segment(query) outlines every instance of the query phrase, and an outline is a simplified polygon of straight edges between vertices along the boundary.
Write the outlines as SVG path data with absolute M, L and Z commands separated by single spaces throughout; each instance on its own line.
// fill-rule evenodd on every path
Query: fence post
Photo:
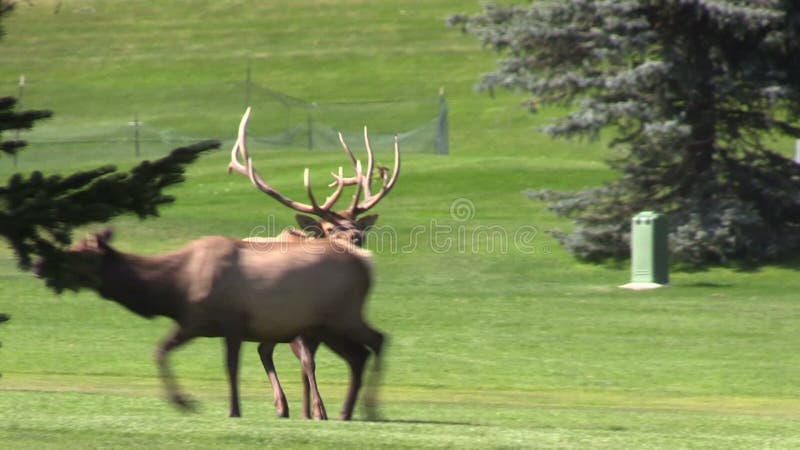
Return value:
M 23 109 L 23 99 L 25 91 L 26 83 L 26 78 L 24 74 L 21 74 L 19 81 L 19 92 L 17 100 L 17 106 L 20 111 Z M 13 166 L 16 168 L 18 164 L 18 157 L 17 152 L 14 152 L 12 157 L 13 161 Z M 15 140 L 19 140 L 20 136 L 20 131 L 18 128 L 15 133 Z
M 133 124 L 134 130 L 134 144 L 135 156 L 140 156 L 140 150 L 139 129 L 140 124 L 138 118 L 138 113 L 135 113 Z
M 313 144 L 314 146 L 313 137 L 313 121 L 311 112 L 309 112 L 307 116 L 307 146 L 309 151 L 313 150 Z
M 245 91 L 244 104 L 244 108 L 251 106 L 250 102 L 251 88 L 251 65 L 250 61 L 248 61 L 246 70 Z
M 436 152 L 439 154 L 449 154 L 449 138 L 448 107 L 445 96 L 445 88 L 442 86 L 439 93 L 439 108 L 437 124 L 437 130 L 435 143 L 436 147 Z

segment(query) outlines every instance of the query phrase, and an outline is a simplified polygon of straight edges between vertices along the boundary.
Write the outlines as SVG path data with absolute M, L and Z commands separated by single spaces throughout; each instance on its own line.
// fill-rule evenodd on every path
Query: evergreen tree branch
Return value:
M 0 236 L 4 237 L 15 250 L 21 269 L 26 270 L 31 267 L 31 255 L 53 254 L 71 242 L 70 234 L 74 228 L 94 222 L 106 222 L 123 213 L 132 212 L 142 219 L 151 216 L 157 216 L 159 207 L 174 201 L 174 197 L 162 193 L 163 189 L 183 181 L 185 166 L 195 160 L 201 153 L 220 146 L 217 141 L 205 141 L 186 147 L 175 149 L 168 155 L 153 162 L 144 161 L 126 173 L 117 172 L 113 165 L 77 173 L 64 177 L 57 175 L 46 177 L 39 172 L 33 172 L 27 179 L 19 174 L 13 176 L 7 186 L 0 187 L 0 202 L 4 206 L 0 213 Z M 57 276 L 51 271 L 42 271 L 44 278 Z

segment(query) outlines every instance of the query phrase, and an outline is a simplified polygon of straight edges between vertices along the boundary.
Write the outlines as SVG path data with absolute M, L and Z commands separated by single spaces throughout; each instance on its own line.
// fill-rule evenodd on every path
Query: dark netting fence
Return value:
M 55 117 L 22 136 L 33 146 L 58 145 L 72 147 L 83 145 L 110 145 L 117 148 L 125 148 L 138 155 L 141 149 L 165 149 L 209 138 L 221 140 L 227 145 L 235 139 L 240 118 L 248 104 L 253 110 L 248 131 L 248 142 L 255 147 L 320 151 L 339 150 L 338 132 L 342 133 L 351 147 L 363 144 L 363 127 L 367 126 L 374 151 L 391 151 L 394 135 L 398 134 L 403 152 L 448 154 L 448 109 L 443 91 L 426 98 L 336 102 L 314 102 L 289 95 L 249 81 L 212 84 L 190 84 L 165 90 L 134 88 L 116 88 L 112 91 L 100 92 L 91 86 L 77 87 L 75 103 L 65 105 L 48 104 L 49 91 L 56 88 L 45 82 L 29 83 L 22 87 L 8 80 L 0 86 L 2 95 L 21 95 L 24 108 L 54 109 Z M 107 113 L 109 101 L 115 105 L 111 114 Z

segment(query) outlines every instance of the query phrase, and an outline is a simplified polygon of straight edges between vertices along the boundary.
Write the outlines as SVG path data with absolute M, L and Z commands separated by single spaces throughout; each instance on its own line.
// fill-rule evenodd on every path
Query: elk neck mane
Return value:
M 334 248 L 336 252 L 346 252 L 351 254 L 357 258 L 362 264 L 371 276 L 374 272 L 373 252 L 353 244 L 344 239 L 340 239 L 333 237 L 328 237 L 318 238 L 306 235 L 301 231 L 293 229 L 289 229 L 280 235 L 273 237 L 250 237 L 242 239 L 239 242 L 242 248 L 258 252 L 262 252 L 274 250 L 280 251 L 284 251 L 291 246 L 302 246 L 306 245 L 313 246 L 326 244 Z

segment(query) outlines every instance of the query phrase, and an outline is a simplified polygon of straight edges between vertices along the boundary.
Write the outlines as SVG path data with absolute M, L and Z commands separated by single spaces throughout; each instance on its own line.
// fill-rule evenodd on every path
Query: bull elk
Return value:
M 231 161 L 228 167 L 229 173 L 235 171 L 247 177 L 255 187 L 289 208 L 301 213 L 294 216 L 303 231 L 289 230 L 274 238 L 243 240 L 256 248 L 278 242 L 294 242 L 320 238 L 357 246 L 363 245 L 365 231 L 376 222 L 378 215 L 358 217 L 372 208 L 391 191 L 397 181 L 400 169 L 399 143 L 396 135 L 394 142 L 394 167 L 390 175 L 387 169 L 380 167 L 377 173 L 383 184 L 377 192 L 373 193 L 372 184 L 375 167 L 375 160 L 365 126 L 364 135 L 367 154 L 367 166 L 365 174 L 361 161 L 356 159 L 339 132 L 339 140 L 353 167 L 355 174 L 351 177 L 344 177 L 342 167 L 337 173 L 332 173 L 334 181 L 330 186 L 336 189 L 320 206 L 312 192 L 309 168 L 304 171 L 304 184 L 310 203 L 306 204 L 293 200 L 282 194 L 263 180 L 256 170 L 246 147 L 246 134 L 251 108 L 247 108 L 240 122 L 237 139 L 231 153 Z M 349 388 L 339 418 L 343 420 L 350 420 L 359 389 L 368 352 L 364 347 L 349 345 L 336 336 L 318 334 L 299 334 L 290 344 L 293 352 L 300 360 L 303 373 L 303 417 L 308 418 L 312 417 L 309 396 L 313 402 L 313 416 L 325 420 L 327 415 L 316 384 L 314 357 L 320 343 L 324 343 L 347 362 L 351 372 Z M 276 341 L 260 343 L 258 350 L 263 365 L 272 386 L 277 415 L 288 418 L 288 405 L 274 366 L 272 357 Z M 331 210 L 341 196 L 346 186 L 354 186 L 353 198 L 348 208 L 338 211 Z M 320 219 L 315 219 L 305 214 L 312 214 Z
M 157 349 L 155 358 L 169 399 L 181 407 L 189 407 L 190 403 L 180 390 L 167 362 L 169 352 L 196 337 L 223 337 L 225 342 L 227 371 L 230 391 L 230 417 L 241 416 L 238 391 L 239 352 L 243 340 L 264 343 L 289 342 L 297 336 L 324 342 L 346 357 L 351 364 L 364 363 L 370 350 L 375 354 L 377 371 L 384 335 L 363 321 L 363 309 L 371 283 L 371 259 L 368 252 L 338 240 L 324 239 L 285 242 L 271 249 L 263 248 L 256 250 L 242 240 L 216 236 L 201 238 L 175 251 L 155 256 L 143 256 L 122 252 L 110 246 L 111 230 L 106 230 L 77 243 L 68 251 L 75 262 L 73 269 L 87 288 L 143 317 L 165 316 L 176 321 L 176 327 Z M 299 347 L 304 372 L 313 375 L 310 365 L 314 360 L 307 347 Z M 47 260 L 38 262 L 39 267 L 46 267 Z

